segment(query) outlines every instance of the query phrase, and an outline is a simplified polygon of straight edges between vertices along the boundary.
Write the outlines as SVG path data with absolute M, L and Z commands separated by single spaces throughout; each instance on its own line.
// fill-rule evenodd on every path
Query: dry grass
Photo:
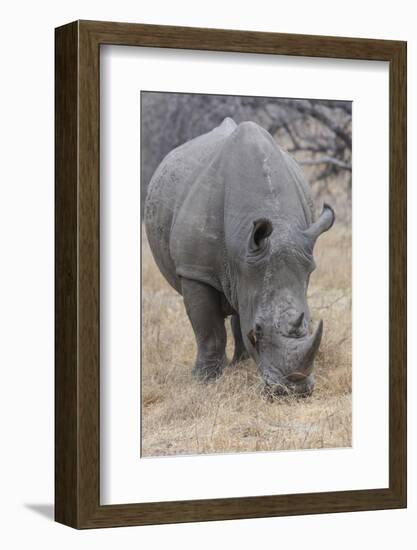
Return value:
M 198 384 L 191 375 L 196 349 L 193 333 L 185 312 L 182 299 L 165 281 L 155 264 L 143 230 L 142 269 L 143 280 L 142 299 L 143 315 L 142 356 L 142 456 L 207 453 L 226 453 L 316 448 L 345 447 L 351 445 L 351 243 L 350 228 L 338 224 L 318 240 L 315 253 L 318 268 L 311 278 L 309 293 L 309 303 L 314 321 L 323 318 L 325 331 L 316 362 L 316 387 L 312 396 L 305 399 L 289 397 L 268 401 L 261 394 L 262 385 L 256 365 L 250 360 L 225 370 L 224 374 L 216 383 Z M 228 326 L 228 357 L 232 356 L 232 340 Z

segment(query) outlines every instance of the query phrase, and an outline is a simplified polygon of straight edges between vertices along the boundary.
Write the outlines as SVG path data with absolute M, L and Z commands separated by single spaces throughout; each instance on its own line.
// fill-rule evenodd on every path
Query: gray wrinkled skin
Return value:
M 302 395 L 310 394 L 313 388 L 313 360 L 321 341 L 323 322 L 310 334 L 310 315 L 306 297 L 310 274 L 314 270 L 313 247 L 319 235 L 330 228 L 335 220 L 333 210 L 325 204 L 319 219 L 314 220 L 314 209 L 309 187 L 298 164 L 281 149 L 266 131 L 254 123 L 246 122 L 237 125 L 227 117 L 220 126 L 172 151 L 161 163 L 150 182 L 145 207 L 145 225 L 151 249 L 158 267 L 169 283 L 181 294 L 196 337 L 198 352 L 193 373 L 202 380 L 219 377 L 226 362 L 225 348 L 226 342 L 225 318 L 230 315 L 235 344 L 234 362 L 252 356 L 256 362 L 267 387 L 278 393 L 294 392 Z

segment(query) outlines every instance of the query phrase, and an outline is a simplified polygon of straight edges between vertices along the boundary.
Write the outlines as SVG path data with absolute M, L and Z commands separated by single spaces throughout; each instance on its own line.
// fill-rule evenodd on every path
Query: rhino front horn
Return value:
M 305 344 L 305 354 L 304 359 L 306 364 L 310 363 L 314 358 L 317 352 L 320 345 L 323 331 L 323 322 L 321 319 L 316 330 L 313 335 L 309 338 Z
M 288 375 L 288 379 L 295 382 L 306 378 L 313 371 L 313 361 L 320 345 L 323 331 L 323 321 L 321 320 L 315 332 L 306 340 L 301 345 L 301 347 L 298 351 L 298 355 L 300 359 L 300 363 L 302 366 L 299 370 Z

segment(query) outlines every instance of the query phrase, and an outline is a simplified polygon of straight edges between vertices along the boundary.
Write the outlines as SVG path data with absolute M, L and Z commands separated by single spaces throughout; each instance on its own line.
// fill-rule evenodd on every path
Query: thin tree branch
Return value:
M 351 165 L 338 159 L 332 157 L 326 156 L 315 158 L 316 159 L 299 160 L 298 163 L 302 165 L 311 165 L 330 164 L 351 172 L 352 170 Z

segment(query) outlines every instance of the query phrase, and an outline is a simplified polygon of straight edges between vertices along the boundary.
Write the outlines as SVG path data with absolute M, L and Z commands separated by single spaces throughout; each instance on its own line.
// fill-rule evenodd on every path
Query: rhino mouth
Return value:
M 310 375 L 297 382 L 290 382 L 286 378 L 282 383 L 278 382 L 273 382 L 275 383 L 265 381 L 264 389 L 264 393 L 267 398 L 273 399 L 279 397 L 292 397 L 290 396 L 305 398 L 312 395 L 314 388 L 314 380 L 313 375 Z
M 267 358 L 261 356 L 258 364 L 262 373 L 265 385 L 266 392 L 278 396 L 292 395 L 303 396 L 308 396 L 312 394 L 314 387 L 313 369 L 314 365 L 314 359 L 321 341 L 323 326 L 322 320 L 313 334 L 298 339 L 294 338 L 280 338 L 277 349 L 276 364 L 271 361 L 272 357 Z

